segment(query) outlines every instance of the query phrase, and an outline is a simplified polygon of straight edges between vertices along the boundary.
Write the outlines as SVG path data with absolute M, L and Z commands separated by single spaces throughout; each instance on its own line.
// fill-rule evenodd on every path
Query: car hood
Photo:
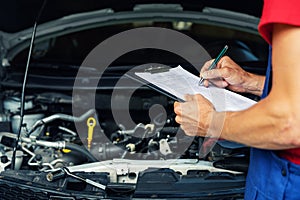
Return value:
M 247 0 L 242 1 L 236 0 L 228 0 L 224 1 L 214 0 L 186 0 L 182 1 L 176 0 L 125 0 L 121 1 L 113 0 L 108 1 L 88 0 L 52 0 L 46 2 L 46 6 L 41 16 L 40 22 L 43 23 L 69 15 L 73 14 L 99 10 L 109 8 L 117 12 L 122 11 L 132 11 L 137 4 L 151 4 L 155 3 L 168 4 L 180 4 L 185 10 L 202 11 L 204 7 L 208 7 L 219 8 L 251 15 L 258 17 L 260 17 L 262 8 L 262 0 L 255 1 Z M 23 30 L 31 27 L 43 2 L 44 1 L 38 0 L 21 1 L 15 0 L 1 2 L 0 15 L 1 19 L 5 19 L 0 24 L 0 30 L 11 33 Z M 7 20 L 7 16 L 11 16 Z
M 101 1 L 89 0 L 87 1 L 79 0 L 75 2 L 67 0 L 59 1 L 54 0 L 47 2 L 39 21 L 35 43 L 48 38 L 86 29 L 91 27 L 116 24 L 125 22 L 133 19 L 158 18 L 180 18 L 184 19 L 188 16 L 189 19 L 200 20 L 206 20 L 217 23 L 227 23 L 230 25 L 247 28 L 252 32 L 257 32 L 257 25 L 261 11 L 262 1 L 251 2 L 253 1 L 239 1 L 235 0 L 221 1 L 152 1 L 124 1 L 120 2 L 114 1 Z M 15 0 L 4 3 L 1 9 L 0 15 L 15 16 L 4 21 L 0 26 L 0 55 L 2 66 L 9 66 L 11 59 L 21 51 L 28 47 L 32 33 L 32 28 L 37 14 L 41 6 L 41 1 L 36 0 L 21 2 Z

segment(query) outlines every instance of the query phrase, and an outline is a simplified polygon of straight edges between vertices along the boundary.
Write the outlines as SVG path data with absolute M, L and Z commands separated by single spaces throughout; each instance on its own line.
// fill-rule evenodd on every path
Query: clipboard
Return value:
M 135 72 L 131 75 L 127 74 L 128 77 L 145 85 L 152 89 L 177 101 L 184 102 L 184 96 L 187 94 L 195 95 L 196 94 L 200 94 L 210 101 L 214 106 L 217 111 L 238 111 L 246 109 L 257 103 L 253 100 L 223 88 L 219 88 L 214 86 L 206 87 L 198 84 L 201 77 L 196 76 L 184 69 L 180 65 L 173 68 L 166 66 L 161 66 L 149 67 L 140 72 Z

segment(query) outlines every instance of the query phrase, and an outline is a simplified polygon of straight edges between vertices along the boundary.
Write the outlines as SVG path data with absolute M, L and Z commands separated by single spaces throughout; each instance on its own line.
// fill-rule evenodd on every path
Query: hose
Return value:
M 73 116 L 59 113 L 57 114 L 52 115 L 45 118 L 37 121 L 29 131 L 28 130 L 27 136 L 31 136 L 29 135 L 33 132 L 39 127 L 45 124 L 47 124 L 53 121 L 58 119 L 66 121 L 77 122 L 78 122 L 82 121 L 90 116 L 95 113 L 95 110 L 93 108 L 82 115 L 78 117 Z
M 84 155 L 88 158 L 89 161 L 93 162 L 97 162 L 98 160 L 88 151 L 84 148 L 78 145 L 69 143 L 66 143 L 65 146 L 65 148 L 70 150 L 78 152 Z

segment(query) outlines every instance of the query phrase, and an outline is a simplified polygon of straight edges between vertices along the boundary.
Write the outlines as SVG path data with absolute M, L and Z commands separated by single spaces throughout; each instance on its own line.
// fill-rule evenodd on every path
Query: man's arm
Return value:
M 300 84 L 299 82 L 300 68 L 299 58 L 300 54 L 300 28 L 294 26 L 274 24 L 273 39 L 272 48 L 273 46 L 273 76 L 272 89 L 268 97 L 262 100 L 252 107 L 246 110 L 237 112 L 218 112 L 214 111 L 212 106 L 202 95 L 189 96 L 187 103 L 175 103 L 176 120 L 183 128 L 187 134 L 194 135 L 195 133 L 188 127 L 197 127 L 197 135 L 205 136 L 208 131 L 211 136 L 217 137 L 220 136 L 225 139 L 242 143 L 249 146 L 267 149 L 284 149 L 300 147 Z M 196 109 L 192 110 L 190 104 L 197 102 Z
M 299 80 L 300 70 L 299 58 L 300 52 L 300 28 L 294 26 L 275 24 L 273 32 L 273 56 L 272 54 L 273 72 L 272 89 L 268 97 L 260 102 L 256 105 L 248 110 L 243 112 L 229 113 L 226 118 L 223 132 L 222 136 L 228 139 L 241 142 L 248 145 L 264 148 L 275 149 L 279 149 L 299 147 L 300 145 L 300 92 L 300 84 Z

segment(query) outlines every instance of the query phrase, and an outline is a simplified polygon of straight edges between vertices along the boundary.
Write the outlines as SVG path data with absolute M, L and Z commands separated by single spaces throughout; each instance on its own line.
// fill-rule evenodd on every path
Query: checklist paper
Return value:
M 180 99 L 184 99 L 184 94 L 201 94 L 211 102 L 214 106 L 217 111 L 237 111 L 246 109 L 250 107 L 257 102 L 238 94 L 222 88 L 218 88 L 214 86 L 207 87 L 200 85 L 198 85 L 200 78 L 196 76 L 185 70 L 179 65 L 179 66 L 175 68 L 171 68 L 167 71 L 163 71 L 158 73 L 142 72 L 137 72 L 134 74 L 145 80 L 153 85 L 160 90 L 165 91 Z

